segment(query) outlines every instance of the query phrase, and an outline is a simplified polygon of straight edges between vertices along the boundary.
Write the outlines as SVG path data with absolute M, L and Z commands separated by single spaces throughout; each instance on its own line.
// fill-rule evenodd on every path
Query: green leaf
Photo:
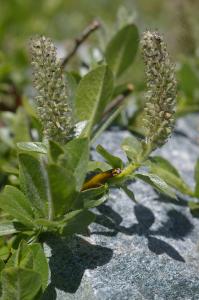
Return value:
M 128 98 L 121 104 L 120 104 L 118 108 L 117 108 L 112 112 L 108 115 L 107 119 L 103 120 L 100 125 L 94 133 L 91 140 L 91 144 L 93 144 L 101 134 L 103 132 L 110 126 L 117 117 L 123 111 L 125 106 L 126 106 Z
M 59 221 L 51 221 L 47 219 L 46 219 L 38 218 L 40 219 L 36 219 L 35 223 L 38 225 L 40 225 L 40 226 L 48 228 L 50 231 L 54 231 L 53 230 L 57 231 L 58 227 L 59 227 L 60 223 Z
M 124 27 L 118 31 L 108 44 L 105 53 L 105 57 L 108 64 L 112 70 L 116 77 L 119 77 L 133 62 L 136 55 L 139 43 L 139 36 L 137 27 L 133 24 L 129 24 Z
M 56 216 L 59 216 L 64 214 L 69 210 L 71 209 L 72 205 L 75 200 L 76 194 L 76 188 L 75 179 L 71 171 L 57 165 L 48 165 L 47 168 L 49 180 L 49 185 L 51 197 L 53 214 Z
M 0 259 L 0 273 L 1 273 L 5 266 L 5 262 L 4 264 L 3 260 Z
M 27 197 L 34 208 L 35 213 L 39 217 L 48 217 L 48 200 L 49 196 L 48 187 L 48 180 L 46 171 L 44 167 L 43 163 L 34 157 L 28 154 L 19 154 L 19 175 L 21 188 Z
M 57 142 L 53 141 L 50 140 L 49 143 L 49 152 L 51 160 L 56 163 L 60 155 L 64 153 L 64 150 Z
M 91 206 L 89 206 L 88 201 L 91 205 L 90 201 L 94 201 L 97 200 L 96 205 L 93 206 L 94 202 L 92 202 L 92 207 L 100 205 L 98 200 L 103 198 L 102 197 L 108 192 L 108 185 L 106 184 L 96 188 L 93 188 L 80 192 L 74 204 L 74 208 L 76 209 L 85 208 L 91 208 Z M 102 203 L 106 200 L 104 199 L 105 200 L 101 200 L 102 202 L 100 203 Z
M 110 165 L 105 162 L 97 161 L 89 161 L 88 164 L 87 172 L 90 172 L 98 170 L 105 172 L 104 171 L 110 170 L 111 166 L 112 165 Z
M 194 92 L 197 88 L 198 90 L 199 82 L 199 75 L 198 77 L 196 66 L 191 64 L 189 61 L 188 61 L 183 64 L 182 65 L 178 72 L 179 81 L 181 89 L 182 89 L 187 96 L 188 98 L 192 98 L 194 96 Z
M 34 118 L 37 118 L 36 107 L 32 105 L 34 104 L 32 103 L 31 103 L 29 98 L 25 96 L 23 96 L 22 101 L 22 105 L 26 113 L 30 116 Z
M 67 143 L 64 148 L 65 153 L 62 155 L 61 160 L 63 166 L 67 169 L 71 170 L 71 171 L 74 175 L 76 182 L 76 187 L 77 191 L 80 191 L 82 187 L 87 172 L 87 168 L 89 157 L 89 146 L 88 139 L 86 138 L 77 138 Z
M 193 193 L 189 187 L 184 181 L 174 166 L 168 161 L 164 158 L 157 156 L 150 158 L 150 162 L 148 164 L 149 169 L 151 174 L 152 173 L 157 175 L 161 178 L 170 186 L 174 188 L 180 192 L 188 195 L 192 195 Z
M 199 203 L 197 202 L 195 202 L 189 201 L 188 204 L 189 207 L 192 215 L 197 218 L 199 218 Z
M 18 231 L 15 227 L 13 223 L 14 222 L 8 221 L 1 221 L 0 224 L 0 236 L 9 235 L 13 234 L 18 232 Z
M 76 209 L 67 213 L 58 221 L 50 221 L 46 219 L 37 219 L 35 223 L 41 226 L 49 228 L 50 231 L 54 231 L 57 232 L 65 226 L 65 224 L 71 222 L 72 219 L 77 217 L 77 215 L 82 214 L 83 210 L 84 209 Z
M 8 259 L 8 258 L 10 254 L 10 248 L 6 242 L 5 238 L 2 238 L 1 236 L 0 241 L 0 273 L 1 271 L 1 261 L 4 260 Z
M 194 175 L 195 179 L 195 192 L 194 192 L 196 197 L 198 197 L 199 199 L 199 160 L 198 158 L 195 168 L 195 177 Z
M 77 85 L 81 79 L 81 78 L 80 74 L 76 72 L 76 73 L 72 71 L 73 72 L 66 72 L 66 80 L 67 86 L 68 96 L 72 104 L 75 102 L 75 97 L 77 86 Z
M 0 260 L 0 277 L 1 275 L 1 274 L 5 266 L 5 264 L 3 260 L 1 258 Z M 2 284 L 0 281 L 0 295 L 2 295 Z M 2 300 L 2 297 L 1 298 Z
M 19 247 L 12 257 L 14 259 L 10 260 L 15 264 L 12 266 L 25 268 L 32 269 L 33 269 L 33 258 L 34 260 L 33 254 L 29 246 L 26 241 L 22 240 L 20 243 Z
M 46 287 L 48 282 L 48 273 L 49 273 L 47 260 L 45 256 L 44 251 L 40 243 L 29 244 L 25 241 L 23 239 L 20 243 L 19 248 L 13 254 L 9 260 L 6 265 L 6 267 L 19 267 L 32 270 L 39 273 L 41 275 L 42 281 L 42 285 L 43 291 Z
M 121 146 L 123 150 L 126 154 L 129 160 L 134 162 L 138 161 L 140 156 L 142 153 L 142 146 L 138 139 L 136 137 L 132 136 L 130 137 L 125 138 Z
M 77 89 L 76 99 L 75 104 L 75 113 L 77 122 L 82 121 L 89 121 L 83 133 L 84 135 L 89 137 L 91 133 L 93 126 L 99 121 L 106 106 L 112 94 L 113 90 L 113 76 L 111 72 L 107 66 L 102 65 L 92 70 L 87 74 L 83 78 L 80 83 Z
M 89 122 L 87 121 L 81 121 L 77 123 L 74 125 L 73 134 L 75 139 L 76 138 L 83 136 L 87 125 L 88 125 Z
M 144 173 L 139 173 L 135 174 L 135 177 L 140 179 L 145 182 L 149 184 L 159 192 L 164 194 L 172 198 L 176 199 L 176 196 L 172 189 L 169 187 L 165 181 L 156 175 L 148 173 L 142 174 Z
M 3 291 L 2 300 L 34 300 L 36 296 L 39 292 L 41 288 L 42 280 L 41 282 L 41 277 L 39 273 L 32 270 L 22 268 L 18 267 L 11 267 L 9 268 L 5 268 L 2 272 L 2 289 Z
M 106 161 L 114 168 L 121 168 L 123 167 L 123 163 L 121 159 L 120 158 L 113 155 L 106 150 L 103 146 L 99 145 L 98 145 L 96 149 L 98 153 L 100 153 L 101 157 L 102 155 Z
M 150 160 L 153 164 L 154 162 L 154 168 L 157 164 L 158 167 L 162 167 L 161 168 L 166 170 L 174 175 L 178 177 L 180 177 L 180 175 L 178 171 L 169 161 L 162 157 L 158 156 L 152 156 L 154 157 L 150 157 Z
M 47 153 L 47 145 L 43 143 L 39 142 L 19 142 L 21 143 L 17 143 L 17 145 L 18 149 L 29 152 L 45 154 Z
M 4 190 L 0 195 L 0 208 L 2 209 L 20 222 L 28 226 L 33 226 L 33 214 L 30 203 L 28 201 L 23 193 L 16 188 L 12 186 L 6 186 Z
M 4 164 L 3 164 L 1 168 L 3 172 L 10 174 L 19 175 L 19 170 L 11 165 L 12 164 L 6 163 Z
M 85 210 L 82 211 L 69 220 L 68 220 L 63 228 L 63 234 L 66 235 L 71 235 L 77 233 L 82 234 L 80 233 L 85 233 L 89 224 L 93 222 L 95 219 L 95 214 L 92 213 L 92 212 Z
M 83 210 L 84 209 L 77 209 L 79 210 L 74 210 L 66 214 L 62 220 L 60 222 L 61 224 L 65 223 L 64 224 L 71 221 L 74 217 L 75 218 L 80 214 L 82 214 Z
M 121 185 L 121 187 L 126 194 L 133 202 L 137 203 L 136 199 L 135 198 L 134 192 L 128 188 L 126 184 L 122 184 L 124 185 Z
M 33 269 L 34 271 L 39 273 L 41 277 L 42 281 L 42 288 L 44 291 L 47 286 L 48 282 L 49 272 L 48 263 L 43 249 L 40 243 L 35 243 L 28 246 L 31 248 L 33 255 L 34 258 L 33 263 Z
M 108 194 L 106 194 L 104 195 L 98 199 L 92 200 L 86 199 L 88 200 L 84 202 L 84 208 L 88 209 L 97 207 L 98 206 L 102 204 L 106 201 L 108 200 Z
M 31 140 L 30 133 L 30 129 L 29 127 L 27 115 L 26 116 L 24 109 L 20 107 L 17 111 L 16 116 L 14 119 L 13 128 L 14 137 L 14 141 L 15 143 L 22 142 L 27 142 Z

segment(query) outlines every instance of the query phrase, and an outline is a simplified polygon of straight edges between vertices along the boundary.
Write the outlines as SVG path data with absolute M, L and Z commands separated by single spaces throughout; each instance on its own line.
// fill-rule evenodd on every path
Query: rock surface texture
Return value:
M 129 183 L 129 189 L 133 190 L 138 204 L 135 204 L 122 190 L 111 190 L 109 201 L 96 210 L 98 216 L 96 222 L 90 228 L 92 234 L 89 238 L 77 237 L 72 240 L 49 240 L 48 246 L 51 275 L 51 283 L 44 298 L 50 300 L 56 299 L 61 300 L 137 300 L 143 299 L 150 300 L 183 299 L 199 299 L 199 220 L 192 217 L 186 204 L 186 200 L 182 200 L 177 206 L 176 201 L 171 202 L 163 196 L 156 193 L 152 188 L 141 182 Z M 177 168 L 190 186 L 194 186 L 193 174 L 195 162 L 199 156 L 199 124 L 198 115 L 190 119 L 178 122 L 177 129 L 166 145 L 157 153 L 170 160 Z M 103 134 L 98 142 L 116 154 L 125 157 L 119 147 L 123 138 L 130 134 L 126 131 L 111 131 Z M 94 153 L 94 158 L 99 159 L 98 155 Z

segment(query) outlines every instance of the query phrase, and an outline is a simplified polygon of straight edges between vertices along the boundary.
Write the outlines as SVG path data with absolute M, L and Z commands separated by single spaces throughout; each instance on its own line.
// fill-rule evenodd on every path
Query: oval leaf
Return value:
M 86 138 L 78 138 L 71 141 L 66 144 L 64 149 L 65 153 L 63 154 L 61 158 L 61 165 L 67 169 L 71 170 L 75 178 L 77 191 L 80 191 L 86 176 L 87 169 L 89 157 L 89 146 L 88 139 Z
M 1 208 L 6 212 L 15 218 L 20 222 L 24 224 L 24 225 L 31 226 L 33 225 L 33 214 L 30 203 L 29 202 L 21 191 L 16 188 L 12 186 L 6 186 L 4 190 L 0 195 L 0 208 Z
M 15 228 L 14 224 L 10 221 L 4 221 L 0 222 L 0 236 L 9 235 L 13 234 L 18 232 L 19 231 Z
M 156 156 L 151 158 L 150 157 L 150 161 L 148 165 L 150 172 L 157 175 L 161 178 L 169 185 L 176 189 L 176 190 L 180 192 L 188 195 L 192 195 L 193 193 L 189 187 L 186 183 L 182 178 L 174 166 L 168 161 L 164 158 L 162 157 Z
M 140 173 L 138 173 L 134 176 L 149 184 L 159 192 L 164 194 L 172 198 L 176 199 L 176 196 L 172 189 L 168 186 L 166 182 L 156 175 L 148 173 L 146 174 Z
M 116 77 L 119 77 L 132 63 L 133 62 L 136 55 L 139 43 L 139 36 L 137 27 L 133 24 L 129 24 L 116 33 L 115 35 L 110 41 L 107 46 L 105 53 L 106 60 Z
M 40 274 L 32 270 L 16 267 L 11 267 L 9 268 L 5 268 L 2 272 L 2 289 L 3 291 L 2 300 L 20 299 L 21 300 L 34 300 L 36 296 L 41 288 L 42 283 Z
M 92 172 L 98 170 L 105 172 L 105 171 L 110 170 L 111 166 L 111 165 L 105 162 L 97 161 L 89 161 L 88 164 L 87 172 Z
M 112 94 L 113 90 L 113 77 L 112 73 L 108 67 L 104 65 L 101 65 L 88 73 L 84 76 L 79 85 L 77 89 L 76 99 L 75 104 L 75 114 L 77 122 L 84 121 L 88 121 L 87 125 L 83 132 L 84 136 L 90 136 L 91 131 L 94 125 L 99 121 L 102 114 Z
M 51 198 L 51 207 L 52 211 L 55 216 L 59 216 L 65 214 L 71 208 L 73 201 L 75 201 L 76 192 L 76 188 L 75 179 L 72 173 L 68 170 L 62 167 L 55 165 L 49 165 L 47 168 L 49 180 L 49 186 Z
M 123 150 L 126 154 L 129 159 L 129 160 L 133 161 L 137 161 L 139 156 L 141 155 L 142 151 L 142 146 L 138 139 L 136 137 L 132 136 L 131 137 L 125 138 L 121 146 Z
M 63 228 L 63 234 L 67 235 L 71 235 L 75 233 L 80 233 L 78 234 L 85 233 L 87 230 L 88 225 L 94 221 L 95 219 L 95 214 L 87 210 L 82 210 L 82 211 L 74 216 L 74 217 L 67 221 L 66 225 Z
M 17 143 L 17 145 L 18 149 L 29 152 L 34 152 L 44 154 L 48 153 L 47 152 L 47 145 L 43 143 L 39 142 L 19 142 L 21 143 Z
M 105 160 L 114 168 L 121 168 L 123 167 L 123 163 L 121 159 L 120 158 L 113 155 L 106 150 L 103 146 L 99 145 L 98 145 L 96 149 L 99 154 L 104 157 Z
M 48 264 L 44 251 L 41 245 L 42 244 L 36 243 L 32 244 L 31 243 L 30 247 L 32 251 L 34 259 L 33 262 L 33 269 L 34 271 L 39 273 L 41 277 L 42 281 L 42 289 L 45 290 L 46 286 L 47 286 L 49 273 Z
M 56 142 L 54 141 L 49 141 L 49 155 L 52 161 L 56 163 L 60 155 L 64 153 L 64 149 Z
M 21 188 L 31 203 L 34 207 L 36 213 L 39 217 L 48 216 L 48 202 L 49 198 L 48 187 L 48 180 L 46 171 L 44 167 L 43 163 L 34 157 L 28 154 L 19 154 L 19 175 Z

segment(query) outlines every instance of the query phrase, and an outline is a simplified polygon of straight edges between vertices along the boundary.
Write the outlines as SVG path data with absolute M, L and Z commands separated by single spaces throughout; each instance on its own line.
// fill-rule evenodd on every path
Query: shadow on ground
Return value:
M 155 217 L 152 211 L 144 205 L 137 204 L 133 207 L 137 222 L 128 227 L 122 226 L 122 217 L 107 204 L 105 204 L 98 207 L 98 212 L 101 213 L 97 215 L 96 222 L 106 228 L 106 231 L 93 231 L 91 234 L 110 236 L 116 236 L 119 232 L 128 235 L 136 235 L 143 236 L 147 239 L 149 250 L 157 255 L 166 254 L 171 258 L 177 261 L 186 262 L 180 254 L 173 246 L 159 238 L 161 236 L 178 240 L 182 240 L 192 231 L 193 227 L 192 223 L 189 220 L 181 211 L 174 209 L 169 210 L 167 213 L 168 218 L 166 222 L 162 223 L 158 229 L 154 230 L 151 228 L 155 221 Z M 82 238 L 78 237 L 74 237 L 70 239 L 63 239 L 62 238 L 49 235 L 45 240 L 47 244 L 51 249 L 51 256 L 49 260 L 49 264 L 51 273 L 51 282 L 46 291 L 42 300 L 55 300 L 57 297 L 55 288 L 71 294 L 75 293 L 79 287 L 85 270 L 90 269 L 94 269 L 107 263 L 111 260 L 113 253 L 111 249 L 104 247 L 90 244 L 89 242 Z
M 51 236 L 47 236 L 46 241 L 47 245 L 51 248 L 51 256 L 49 260 L 49 264 L 51 275 L 51 282 L 46 291 L 42 299 L 45 300 L 52 300 L 56 299 L 56 293 L 55 288 L 63 291 L 67 293 L 75 293 L 79 286 L 85 270 L 90 269 L 94 269 L 107 263 L 108 263 L 112 256 L 112 250 L 104 247 L 93 245 L 88 242 L 82 238 L 76 237 L 69 239 L 62 239 L 59 237 Z
M 120 225 L 122 222 L 122 217 L 109 206 L 104 204 L 97 209 L 101 214 L 97 216 L 96 223 L 97 223 L 111 230 L 108 231 L 95 231 L 91 233 L 94 234 L 109 236 L 116 236 L 120 232 L 127 235 L 137 235 L 146 237 L 148 241 L 148 246 L 149 250 L 158 255 L 165 253 L 166 254 L 173 259 L 178 261 L 185 262 L 184 258 L 180 254 L 175 248 L 168 243 L 156 237 L 157 236 L 161 236 L 178 240 L 180 239 L 182 240 L 192 231 L 193 227 L 192 223 L 189 220 L 183 213 L 175 209 L 170 209 L 167 213 L 168 218 L 166 222 L 161 225 L 157 230 L 152 230 L 151 227 L 155 221 L 155 217 L 152 211 L 148 208 L 142 205 L 138 204 L 134 206 L 134 210 L 137 221 L 138 222 L 129 227 L 127 227 Z

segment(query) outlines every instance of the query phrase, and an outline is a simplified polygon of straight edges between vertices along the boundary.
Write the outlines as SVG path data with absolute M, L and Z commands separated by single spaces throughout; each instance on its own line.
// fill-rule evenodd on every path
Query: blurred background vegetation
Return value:
M 28 53 L 28 41 L 33 36 L 42 34 L 51 37 L 56 43 L 60 56 L 64 56 L 73 46 L 75 38 L 95 19 L 99 20 L 103 26 L 91 36 L 81 48 L 76 56 L 66 68 L 70 70 L 87 63 L 89 55 L 94 57 L 96 48 L 101 50 L 117 29 L 129 21 L 135 22 L 138 26 L 140 33 L 145 29 L 157 30 L 164 34 L 171 56 L 176 64 L 179 87 L 179 103 L 177 112 L 178 116 L 191 112 L 199 112 L 199 23 L 198 18 L 199 0 L 169 0 L 165 1 L 153 0 L 116 0 L 112 1 L 102 0 L 81 0 L 77 1 L 67 0 L 45 0 L 41 1 L 25 0 L 0 0 L 0 8 L 1 12 L 0 25 L 0 110 L 8 110 L 15 111 L 17 106 L 24 96 L 31 96 L 30 86 L 31 74 Z M 132 83 L 135 87 L 134 99 L 137 104 L 138 108 L 142 108 L 143 96 L 145 84 L 143 68 L 143 64 L 139 52 L 136 61 L 122 77 L 119 83 Z M 129 128 L 136 130 L 136 114 L 129 118 Z
M 27 43 L 30 37 L 36 34 L 43 34 L 50 37 L 54 40 L 66 42 L 79 34 L 92 19 L 96 18 L 102 21 L 111 32 L 115 29 L 115 25 L 125 9 L 132 15 L 138 25 L 140 30 L 149 29 L 157 29 L 164 33 L 168 41 L 169 48 L 175 57 L 181 54 L 192 55 L 196 54 L 199 41 L 199 24 L 197 17 L 199 6 L 198 0 L 169 0 L 165 1 L 153 0 L 116 0 L 112 1 L 102 0 L 81 0 L 77 1 L 67 0 L 45 0 L 41 1 L 25 0 L 1 0 L 0 37 L 1 62 L 7 62 L 7 69 L 4 65 L 4 71 L 10 68 L 15 68 L 21 72 L 21 69 L 27 66 Z
M 101 25 L 99 29 L 92 33 L 81 46 L 66 66 L 65 71 L 70 98 L 74 100 L 75 91 L 81 77 L 98 63 L 106 57 L 105 52 L 106 47 L 111 38 L 130 22 L 135 23 L 139 30 L 140 36 L 144 30 L 157 30 L 162 33 L 167 44 L 172 59 L 175 64 L 178 82 L 177 110 L 176 119 L 188 115 L 192 118 L 192 113 L 197 114 L 197 126 L 199 132 L 199 121 L 198 117 L 199 107 L 199 21 L 198 17 L 199 7 L 199 0 L 77 0 L 0 0 L 0 190 L 7 183 L 19 187 L 19 178 L 16 142 L 42 141 L 42 134 L 41 125 L 36 115 L 34 96 L 35 92 L 32 87 L 32 75 L 28 47 L 29 40 L 36 35 L 44 35 L 51 38 L 57 47 L 59 56 L 63 58 L 73 49 L 76 39 L 94 20 L 98 20 Z M 125 95 L 124 91 L 126 87 L 131 86 L 130 92 L 124 97 L 125 101 L 119 103 L 120 107 L 113 107 L 113 115 L 118 112 L 113 124 L 141 135 L 145 134 L 142 127 L 142 117 L 145 98 L 145 78 L 143 62 L 139 50 L 135 61 L 131 60 L 133 51 L 129 51 L 126 60 L 132 62 L 121 76 L 115 76 L 113 94 L 111 99 L 113 104 L 117 97 Z M 193 211 L 199 212 L 198 203 L 193 203 Z M 137 43 L 133 33 L 132 50 Z M 0 256 L 2 259 L 5 249 L 1 246 Z M 112 125 L 112 117 L 110 113 L 110 122 L 107 126 Z M 105 122 L 101 118 L 101 129 Z M 0 245 L 6 242 L 0 238 Z M 178 172 L 176 180 L 179 184 Z M 9 252 L 3 257 L 7 259 Z M 4 218 L 1 210 L 0 216 Z M 128 35 L 127 40 L 131 40 Z

